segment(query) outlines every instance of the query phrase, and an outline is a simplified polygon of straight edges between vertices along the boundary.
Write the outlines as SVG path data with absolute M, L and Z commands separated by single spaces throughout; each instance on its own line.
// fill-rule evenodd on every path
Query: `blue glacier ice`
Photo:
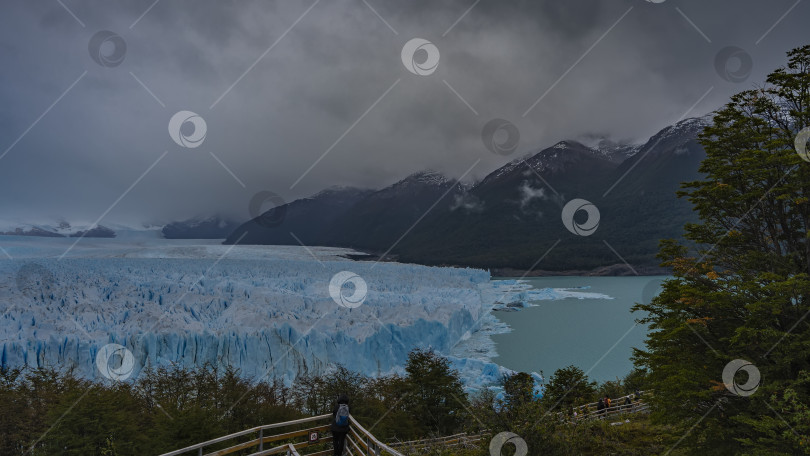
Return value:
M 495 352 L 489 334 L 509 330 L 491 314 L 502 303 L 573 297 L 605 298 L 573 290 L 534 290 L 519 281 L 491 281 L 488 271 L 391 263 L 356 262 L 345 259 L 346 249 L 263 246 L 227 246 L 197 241 L 148 241 L 102 240 L 84 241 L 58 259 L 74 240 L 62 239 L 32 240 L 1 236 L 0 244 L 13 259 L 0 260 L 0 367 L 26 366 L 71 369 L 84 378 L 103 379 L 96 358 L 104 345 L 118 343 L 131 353 L 134 361 L 130 377 L 134 379 L 145 366 L 198 366 L 208 363 L 234 366 L 247 379 L 281 378 L 289 384 L 297 375 L 324 373 L 337 364 L 373 376 L 401 372 L 408 354 L 414 348 L 430 348 L 447 357 L 470 389 L 497 383 L 511 371 L 488 361 Z M 340 271 L 351 271 L 366 281 L 368 292 L 358 308 L 340 306 L 329 294 L 329 281 Z

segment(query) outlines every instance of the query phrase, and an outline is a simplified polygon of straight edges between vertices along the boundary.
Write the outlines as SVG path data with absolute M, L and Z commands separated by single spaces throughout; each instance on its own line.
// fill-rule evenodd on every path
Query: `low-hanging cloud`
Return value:
M 719 107 L 732 94 L 762 81 L 767 73 L 784 62 L 784 52 L 802 43 L 807 5 L 800 4 L 769 33 L 765 33 L 794 2 L 672 0 L 657 4 L 640 0 L 516 1 L 474 1 L 412 2 L 342 0 L 317 2 L 205 1 L 137 1 L 105 3 L 66 1 L 60 2 L 14 2 L 4 6 L 0 33 L 0 146 L 0 218 L 93 221 L 110 209 L 101 222 L 158 223 L 212 213 L 247 218 L 251 196 L 268 189 L 289 201 L 333 185 L 380 187 L 428 167 L 455 177 L 477 180 L 514 157 L 491 154 L 481 142 L 481 127 L 494 117 L 508 119 L 521 131 L 517 154 L 596 132 L 640 140 L 687 113 L 698 116 Z M 402 46 L 414 37 L 433 43 L 441 56 L 436 70 L 427 76 L 410 73 L 401 62 Z M 715 70 L 715 55 L 729 44 L 745 49 L 752 56 L 753 70 L 744 82 L 727 82 Z M 168 131 L 169 120 L 180 110 L 195 113 L 205 120 L 206 136 L 196 148 L 178 145 Z M 126 43 L 126 55 L 117 65 L 99 65 L 87 48 L 98 31 L 112 31 Z
M 478 197 L 470 193 L 462 193 L 454 196 L 453 201 L 450 207 L 450 211 L 461 210 L 472 213 L 481 213 L 485 208 L 485 203 Z

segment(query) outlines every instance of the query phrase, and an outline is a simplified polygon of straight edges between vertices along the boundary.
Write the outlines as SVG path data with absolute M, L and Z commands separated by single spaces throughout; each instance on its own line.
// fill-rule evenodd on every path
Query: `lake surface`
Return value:
M 615 299 L 567 299 L 535 301 L 536 307 L 525 308 L 517 312 L 493 312 L 496 317 L 511 327 L 513 332 L 491 336 L 496 344 L 498 355 L 493 361 L 510 369 L 526 372 L 543 372 L 548 379 L 555 370 L 573 364 L 587 372 L 590 378 L 598 381 L 613 380 L 617 377 L 622 378 L 632 370 L 631 356 L 633 347 L 643 348 L 647 328 L 634 322 L 643 315 L 629 311 L 636 302 L 648 301 L 659 291 L 661 282 L 667 276 L 619 277 L 567 277 L 535 277 L 522 280 L 536 288 L 569 288 L 590 287 L 586 291 L 608 295 Z

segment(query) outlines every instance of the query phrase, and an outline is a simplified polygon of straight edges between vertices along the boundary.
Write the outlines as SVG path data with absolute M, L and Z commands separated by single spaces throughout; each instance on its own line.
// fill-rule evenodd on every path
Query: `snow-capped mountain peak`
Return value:
M 446 176 L 436 171 L 430 170 L 424 170 L 412 174 L 396 183 L 395 186 L 418 184 L 422 184 L 432 186 L 438 186 L 442 187 L 455 182 L 451 180 Z

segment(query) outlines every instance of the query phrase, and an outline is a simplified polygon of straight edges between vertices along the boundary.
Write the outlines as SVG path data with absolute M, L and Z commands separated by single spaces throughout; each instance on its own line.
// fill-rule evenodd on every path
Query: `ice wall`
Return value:
M 87 258 L 55 259 L 0 261 L 0 311 L 0 363 L 3 367 L 34 366 L 73 368 L 79 375 L 96 379 L 100 375 L 95 362 L 100 347 L 115 342 L 129 349 L 135 358 L 134 377 L 143 367 L 176 364 L 189 367 L 210 363 L 236 366 L 246 378 L 281 377 L 288 381 L 303 372 L 318 373 L 334 362 L 371 375 L 388 373 L 403 365 L 409 351 L 417 346 L 447 353 L 491 306 L 483 300 L 481 289 L 488 286 L 489 274 L 485 271 L 383 263 L 287 259 Z M 329 279 L 342 270 L 350 270 L 366 280 L 369 292 L 360 308 L 348 308 L 338 305 L 329 294 Z M 30 277 L 18 277 L 27 269 Z

